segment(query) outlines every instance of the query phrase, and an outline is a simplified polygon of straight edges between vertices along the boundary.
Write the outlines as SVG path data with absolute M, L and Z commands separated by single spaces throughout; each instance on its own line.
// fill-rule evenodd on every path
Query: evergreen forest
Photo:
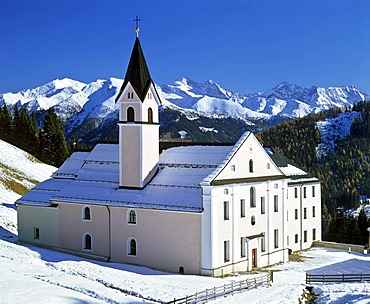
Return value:
M 43 123 L 41 127 L 38 127 L 34 111 L 30 116 L 26 108 L 18 109 L 16 104 L 11 114 L 8 108 L 5 104 L 0 109 L 0 139 L 10 143 L 26 151 L 45 163 L 58 167 L 62 164 L 69 155 L 71 150 L 68 146 L 65 139 L 62 123 L 52 107 L 50 108 L 45 115 Z
M 283 122 L 258 134 L 259 138 L 264 146 L 269 146 L 281 152 L 294 161 L 308 172 L 319 178 L 322 182 L 323 240 L 363 244 L 367 243 L 368 232 L 363 230 L 370 226 L 364 214 L 356 218 L 343 216 L 343 210 L 357 208 L 360 204 L 360 196 L 370 197 L 370 161 L 369 157 L 370 145 L 370 101 L 357 103 L 352 109 L 334 108 L 316 114 L 312 114 L 300 119 Z M 333 150 L 326 155 L 317 156 L 316 147 L 321 141 L 320 134 L 317 128 L 316 123 L 327 118 L 334 118 L 344 111 L 355 111 L 359 113 L 355 118 L 351 126 L 350 135 L 341 140 L 336 141 Z

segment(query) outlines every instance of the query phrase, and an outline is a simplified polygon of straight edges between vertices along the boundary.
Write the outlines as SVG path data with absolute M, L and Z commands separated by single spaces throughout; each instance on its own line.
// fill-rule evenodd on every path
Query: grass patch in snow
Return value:
M 20 172 L 0 163 L 0 173 L 2 173 L 0 179 L 0 183 L 1 183 L 8 189 L 20 195 L 23 195 L 29 191 L 32 185 L 34 185 L 38 184 L 38 181 L 29 178 Z

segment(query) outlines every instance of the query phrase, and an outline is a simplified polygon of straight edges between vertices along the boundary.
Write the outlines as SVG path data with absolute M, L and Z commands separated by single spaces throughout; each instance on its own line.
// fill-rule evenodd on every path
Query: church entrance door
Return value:
M 252 249 L 252 267 L 257 267 L 257 249 Z

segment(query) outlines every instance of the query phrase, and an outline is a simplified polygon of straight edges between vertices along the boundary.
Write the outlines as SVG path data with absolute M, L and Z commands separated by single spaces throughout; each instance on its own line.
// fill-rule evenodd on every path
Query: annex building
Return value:
M 119 105 L 119 144 L 99 144 L 90 152 L 76 152 L 47 180 L 38 185 L 17 201 L 19 241 L 30 244 L 108 260 L 141 265 L 172 272 L 216 276 L 238 271 L 243 271 L 287 261 L 289 252 L 309 248 L 314 240 L 321 240 L 321 196 L 319 180 L 305 172 L 284 156 L 262 146 L 251 132 L 246 132 L 234 146 L 206 146 L 198 145 L 173 147 L 159 152 L 159 111 L 160 99 L 150 75 L 138 37 L 136 38 L 123 84 L 116 100 Z

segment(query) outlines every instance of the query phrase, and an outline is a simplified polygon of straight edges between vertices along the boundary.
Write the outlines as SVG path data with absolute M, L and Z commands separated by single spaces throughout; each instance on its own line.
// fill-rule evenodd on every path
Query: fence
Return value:
M 166 303 L 167 304 L 185 304 L 206 303 L 207 301 L 216 299 L 221 297 L 225 297 L 248 290 L 262 286 L 268 285 L 270 281 L 270 277 L 268 273 L 267 274 L 256 277 L 255 278 L 238 281 L 233 281 L 228 284 L 225 284 L 222 286 L 212 288 L 196 293 L 192 295 L 177 299 Z
M 306 273 L 306 284 L 317 283 L 321 283 L 342 282 L 357 282 L 370 281 L 370 274 L 328 274 L 324 275 L 318 274 L 310 274 Z

